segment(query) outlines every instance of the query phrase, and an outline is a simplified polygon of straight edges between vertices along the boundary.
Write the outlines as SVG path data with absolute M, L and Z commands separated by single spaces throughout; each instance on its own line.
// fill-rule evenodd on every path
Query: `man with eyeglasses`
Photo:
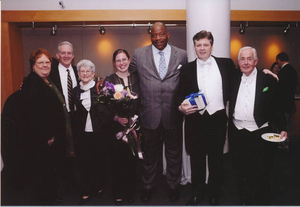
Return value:
M 279 139 L 287 138 L 286 126 L 284 116 L 278 104 L 278 99 L 283 98 L 278 96 L 277 91 L 277 84 L 276 79 L 271 76 L 264 73 L 256 68 L 258 61 L 256 49 L 248 46 L 240 49 L 238 57 L 238 63 L 241 71 L 233 76 L 232 81 L 232 90 L 229 111 L 229 138 L 230 150 L 233 156 L 236 169 L 239 195 L 239 205 L 270 205 L 271 179 L 274 154 L 277 144 L 271 141 L 273 129 L 270 124 L 273 121 L 280 133 Z M 264 136 L 265 132 L 270 135 Z

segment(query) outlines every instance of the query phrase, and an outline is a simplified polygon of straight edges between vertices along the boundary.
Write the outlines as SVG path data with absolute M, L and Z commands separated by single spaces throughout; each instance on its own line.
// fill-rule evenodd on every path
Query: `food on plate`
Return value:
M 268 136 L 269 139 L 273 140 L 277 140 L 277 141 L 281 140 L 281 139 L 280 135 L 276 134 L 275 134 L 271 136 Z

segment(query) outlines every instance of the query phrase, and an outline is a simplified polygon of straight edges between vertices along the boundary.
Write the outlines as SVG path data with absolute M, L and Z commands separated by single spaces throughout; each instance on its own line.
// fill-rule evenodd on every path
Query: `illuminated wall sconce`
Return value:
M 245 26 L 242 25 L 244 24 L 240 24 L 240 26 L 239 33 L 243 35 L 244 33 L 245 35 Z
M 57 34 L 57 25 L 53 26 L 51 29 L 51 34 L 50 32 L 51 36 L 56 36 Z
M 289 23 L 285 29 L 284 28 L 283 34 L 287 35 L 289 32 L 290 28 L 290 24 Z
M 105 28 L 99 25 L 99 32 L 102 36 L 103 35 L 106 33 L 106 30 L 104 29 Z

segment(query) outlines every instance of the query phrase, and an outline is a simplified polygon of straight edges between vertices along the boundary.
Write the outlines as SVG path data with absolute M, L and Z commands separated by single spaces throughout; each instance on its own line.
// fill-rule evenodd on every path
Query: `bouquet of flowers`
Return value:
M 138 155 L 139 159 L 144 159 L 142 154 L 140 145 L 136 131 L 139 129 L 138 120 L 138 116 L 134 112 L 134 107 L 133 101 L 138 98 L 137 94 L 129 90 L 128 87 L 126 91 L 121 83 L 115 85 L 109 82 L 105 82 L 105 86 L 100 92 L 100 94 L 97 100 L 99 103 L 104 104 L 113 112 L 117 115 L 121 117 L 125 117 L 129 120 L 124 130 L 116 134 L 116 138 L 121 140 L 126 143 L 128 143 L 134 156 Z

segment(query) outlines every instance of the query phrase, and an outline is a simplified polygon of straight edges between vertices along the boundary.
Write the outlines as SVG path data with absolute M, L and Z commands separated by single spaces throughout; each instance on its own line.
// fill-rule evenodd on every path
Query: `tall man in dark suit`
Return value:
M 287 137 L 285 120 L 280 108 L 277 103 L 280 98 L 276 92 L 277 83 L 275 78 L 262 72 L 255 67 L 258 61 L 257 53 L 255 49 L 251 47 L 244 47 L 240 49 L 238 57 L 238 63 L 240 67 L 241 73 L 237 73 L 232 80 L 232 95 L 230 101 L 229 113 L 230 119 L 229 126 L 229 139 L 230 149 L 233 155 L 234 161 L 236 167 L 237 177 L 240 199 L 239 205 L 270 205 L 270 186 L 271 172 L 273 161 L 274 150 L 276 149 L 276 143 L 270 142 L 265 140 L 261 137 L 264 133 L 268 133 L 272 132 L 272 128 L 269 123 L 273 121 L 281 132 L 280 137 Z
M 206 174 L 206 155 L 208 155 L 209 178 L 208 182 L 209 188 L 209 200 L 212 205 L 217 205 L 219 201 L 220 187 L 222 179 L 223 147 L 225 142 L 227 118 L 225 109 L 227 101 L 229 100 L 229 88 L 231 75 L 235 69 L 233 61 L 228 58 L 218 58 L 211 55 L 214 41 L 213 36 L 210 32 L 203 30 L 194 35 L 193 40 L 197 59 L 187 64 L 181 69 L 179 89 L 177 99 L 180 111 L 185 114 L 185 131 L 186 149 L 190 156 L 191 160 L 192 198 L 188 201 L 187 205 L 197 205 L 203 199 Z M 206 108 L 200 111 L 195 107 L 190 105 L 185 99 L 188 94 L 199 92 L 200 89 L 205 93 L 207 104 Z
M 58 44 L 58 49 L 56 55 L 58 62 L 53 58 L 51 67 L 51 71 L 49 77 L 57 87 L 64 97 L 66 103 L 66 107 L 69 113 L 71 119 L 71 123 L 73 126 L 73 119 L 72 119 L 74 108 L 74 104 L 71 95 L 72 89 L 78 85 L 79 81 L 78 77 L 78 73 L 75 66 L 72 66 L 71 63 L 74 57 L 73 50 L 73 46 L 69 41 L 64 41 Z M 63 170 L 61 179 L 63 183 L 73 191 L 75 187 L 75 176 L 73 168 L 74 168 L 74 158 L 70 157 L 68 159 L 66 156 L 62 166 Z M 60 203 L 62 197 L 57 199 Z M 74 140 L 74 133 L 73 138 Z M 60 188 L 63 189 L 63 187 Z
M 73 46 L 70 42 L 66 41 L 62 41 L 64 42 L 59 43 L 58 48 L 56 55 L 58 62 L 54 60 L 51 66 L 51 72 L 49 76 L 50 78 L 64 96 L 67 108 L 69 112 L 70 112 L 73 106 L 70 107 L 68 95 L 68 72 L 67 70 L 69 69 L 70 76 L 72 81 L 72 88 L 76 87 L 79 82 L 78 75 L 76 68 L 76 67 L 71 65 L 71 63 L 74 57 L 73 50 Z
M 288 132 L 289 130 L 289 126 L 292 116 L 296 111 L 295 100 L 295 92 L 297 84 L 298 78 L 297 72 L 289 62 L 289 57 L 287 53 L 285 52 L 281 52 L 276 56 L 276 60 L 280 68 L 281 68 L 278 74 L 279 81 L 278 84 L 278 90 L 279 94 L 277 95 L 281 98 L 279 100 L 281 104 L 281 106 L 280 106 L 283 110 L 284 111 L 287 122 Z M 289 143 L 287 139 L 281 146 L 288 150 L 289 147 Z
M 179 187 L 181 176 L 181 145 L 180 126 L 180 119 L 177 118 L 178 112 L 175 105 L 175 95 L 177 91 L 179 81 L 180 67 L 186 63 L 187 59 L 187 53 L 183 50 L 168 44 L 168 40 L 170 36 L 166 26 L 162 22 L 158 22 L 153 25 L 151 35 L 152 45 L 136 49 L 132 58 L 129 70 L 138 74 L 141 91 L 141 98 L 140 115 L 143 132 L 144 159 L 142 163 L 143 168 L 142 173 L 142 180 L 143 184 L 142 188 L 141 199 L 143 202 L 147 202 L 151 199 L 153 190 L 155 185 L 155 178 L 157 171 L 157 167 L 162 147 L 162 139 L 165 144 L 165 148 L 167 164 L 167 181 L 169 188 L 169 197 L 172 201 L 176 201 L 179 196 L 178 185 Z

